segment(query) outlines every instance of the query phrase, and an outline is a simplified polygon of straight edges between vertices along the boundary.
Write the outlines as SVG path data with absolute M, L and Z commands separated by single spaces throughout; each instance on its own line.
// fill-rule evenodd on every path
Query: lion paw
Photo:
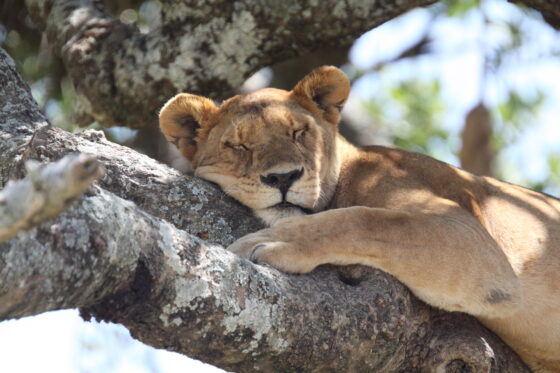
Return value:
M 292 243 L 277 239 L 277 238 L 268 236 L 262 232 L 257 232 L 243 237 L 228 247 L 228 250 L 257 264 L 267 264 L 284 272 L 295 273 L 305 273 L 310 271 L 317 266 L 309 255 L 305 255 L 302 248 Z

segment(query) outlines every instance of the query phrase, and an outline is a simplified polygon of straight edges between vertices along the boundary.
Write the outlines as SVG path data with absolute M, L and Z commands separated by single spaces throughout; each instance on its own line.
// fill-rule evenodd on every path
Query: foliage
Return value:
M 525 149 L 524 140 L 543 118 L 542 114 L 546 108 L 550 111 L 550 87 L 544 87 L 542 80 L 518 83 L 520 71 L 529 71 L 541 61 L 555 56 L 557 52 L 554 42 L 543 42 L 543 30 L 557 38 L 558 32 L 553 31 L 533 11 L 490 0 L 446 0 L 430 8 L 430 14 L 419 30 L 417 38 L 407 49 L 417 51 L 373 63 L 356 74 L 358 82 L 373 87 L 364 104 L 374 123 L 382 129 L 383 139 L 399 147 L 425 153 L 456 164 L 460 145 L 458 140 L 466 114 L 481 100 L 492 111 L 493 125 L 492 145 L 497 160 L 494 168 L 497 177 L 553 193 L 560 193 L 560 170 L 554 161 L 558 155 L 549 149 L 539 149 L 542 161 L 548 159 L 548 167 L 539 175 L 521 177 L 521 172 L 511 171 L 522 169 L 527 164 L 515 164 L 511 156 L 512 149 Z M 472 64 L 467 67 L 478 71 L 478 82 L 464 82 L 471 76 L 477 76 L 469 71 L 454 76 L 452 81 L 443 73 L 455 59 L 474 57 L 479 60 L 478 66 Z M 474 90 L 475 98 L 469 105 L 460 104 L 462 97 L 452 96 L 447 87 L 454 84 L 472 86 L 459 94 L 468 95 Z M 469 34 L 464 34 L 463 29 L 469 29 Z M 388 44 L 392 40 L 382 40 Z
M 498 128 L 499 136 L 494 136 L 494 148 L 498 151 L 514 143 L 522 132 L 529 125 L 534 122 L 545 99 L 545 95 L 542 91 L 538 90 L 536 95 L 532 97 L 527 97 L 514 90 L 509 91 L 505 100 L 494 107 L 496 116 L 495 120 Z
M 387 92 L 379 93 L 376 97 L 369 100 L 366 104 L 369 113 L 377 123 L 382 123 L 382 127 L 391 126 L 391 132 L 386 135 L 388 141 L 398 147 L 427 154 L 434 155 L 437 147 L 436 142 L 445 142 L 450 135 L 442 126 L 442 118 L 445 108 L 442 100 L 440 83 L 436 80 L 411 79 L 402 81 L 389 88 Z

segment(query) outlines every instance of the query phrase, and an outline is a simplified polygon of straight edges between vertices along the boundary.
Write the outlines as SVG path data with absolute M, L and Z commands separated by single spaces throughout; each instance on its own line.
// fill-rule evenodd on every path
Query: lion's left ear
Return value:
M 327 121 L 336 124 L 340 121 L 340 113 L 348 97 L 350 89 L 350 84 L 348 79 L 344 73 L 336 67 L 330 66 L 324 66 L 314 70 L 297 83 L 292 92 L 292 93 L 305 108 L 320 112 Z

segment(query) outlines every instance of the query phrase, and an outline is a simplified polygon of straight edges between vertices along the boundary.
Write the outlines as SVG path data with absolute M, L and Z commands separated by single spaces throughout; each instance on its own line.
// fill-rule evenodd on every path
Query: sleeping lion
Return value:
M 560 372 L 560 200 L 488 177 L 477 176 L 424 155 L 380 146 L 356 148 L 338 134 L 337 125 L 350 88 L 348 78 L 335 67 L 321 67 L 306 75 L 290 92 L 269 88 L 231 98 L 218 107 L 210 99 L 190 94 L 179 94 L 166 103 L 160 114 L 161 131 L 191 163 L 197 176 L 218 184 L 225 192 L 252 210 L 271 227 L 240 238 L 228 248 L 246 259 L 268 264 L 286 272 L 305 273 L 324 263 L 345 265 L 360 264 L 377 267 L 395 276 L 423 301 L 445 310 L 466 312 L 474 316 L 500 336 L 535 372 Z

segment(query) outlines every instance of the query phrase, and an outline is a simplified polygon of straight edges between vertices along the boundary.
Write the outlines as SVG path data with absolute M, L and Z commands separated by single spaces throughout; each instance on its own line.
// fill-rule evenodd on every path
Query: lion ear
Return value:
M 218 110 L 217 106 L 209 99 L 195 95 L 182 93 L 175 96 L 166 103 L 161 110 L 159 116 L 159 123 L 161 131 L 169 142 L 173 143 L 188 160 L 192 161 L 199 145 L 201 141 L 205 139 L 211 127 L 211 120 Z
M 314 70 L 297 83 L 292 92 L 306 108 L 310 108 L 320 111 L 325 119 L 332 123 L 337 124 L 340 119 L 340 113 L 348 97 L 350 89 L 350 84 L 348 79 L 344 73 L 336 67 L 330 66 L 324 66 Z

